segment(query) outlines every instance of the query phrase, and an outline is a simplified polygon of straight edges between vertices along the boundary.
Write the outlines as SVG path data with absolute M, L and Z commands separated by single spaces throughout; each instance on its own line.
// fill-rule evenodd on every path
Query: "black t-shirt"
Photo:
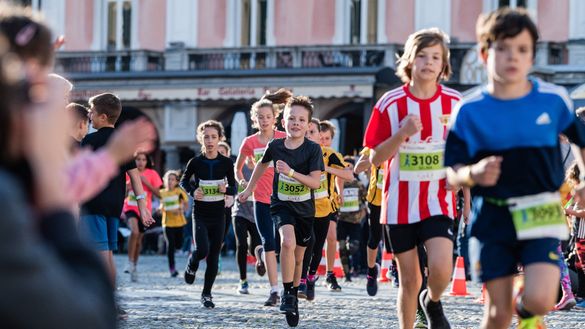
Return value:
M 122 210 L 126 191 L 125 178 L 126 171 L 136 168 L 135 161 L 131 161 L 121 166 L 118 174 L 112 178 L 106 188 L 96 196 L 81 206 L 82 214 L 101 215 L 109 217 L 120 217 Z M 82 147 L 90 147 L 94 150 L 100 149 L 106 144 L 114 132 L 114 128 L 108 127 L 104 127 L 93 133 L 87 135 L 81 142 Z
M 308 175 L 314 171 L 324 172 L 323 157 L 321 147 L 317 144 L 305 138 L 303 143 L 295 149 L 289 149 L 284 146 L 285 139 L 275 139 L 268 144 L 262 159 L 262 163 L 274 162 L 276 168 L 276 161 L 281 160 L 287 163 L 292 169 L 301 174 Z M 312 217 L 315 213 L 314 195 L 313 190 L 293 179 L 288 177 L 284 174 L 280 174 L 275 171 L 273 182 L 273 192 L 271 198 L 271 211 L 276 212 L 279 207 L 286 207 L 300 217 Z
M 237 187 L 234 174 L 234 168 L 232 160 L 219 154 L 215 159 L 207 159 L 204 154 L 202 154 L 189 160 L 185 170 L 180 180 L 180 185 L 191 197 L 197 188 L 202 187 L 204 194 L 204 201 L 194 200 L 193 212 L 196 216 L 200 216 L 206 218 L 212 218 L 223 217 L 225 204 L 223 194 L 218 192 L 218 184 L 222 181 L 227 178 L 226 190 L 225 194 L 234 196 L 237 191 Z

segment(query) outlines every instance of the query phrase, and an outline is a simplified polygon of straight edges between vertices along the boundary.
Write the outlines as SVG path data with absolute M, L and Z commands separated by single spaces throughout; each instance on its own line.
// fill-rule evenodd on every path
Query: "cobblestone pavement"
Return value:
M 202 262 L 194 285 L 190 286 L 183 282 L 182 274 L 177 278 L 171 278 L 168 272 L 166 256 L 141 256 L 138 267 L 139 275 L 137 283 L 130 282 L 130 276 L 122 272 L 126 259 L 126 255 L 118 255 L 116 261 L 118 271 L 118 293 L 121 304 L 128 312 L 128 319 L 121 322 L 121 328 L 287 328 L 283 315 L 278 314 L 277 309 L 261 306 L 267 297 L 268 287 L 267 279 L 259 277 L 252 266 L 248 266 L 249 295 L 238 295 L 237 290 L 239 276 L 234 257 L 222 257 L 222 273 L 217 277 L 212 293 L 217 307 L 211 311 L 200 307 L 200 297 L 205 264 Z M 397 289 L 386 283 L 380 285 L 380 289 L 376 297 L 369 297 L 365 291 L 365 277 L 359 277 L 348 283 L 339 282 L 343 288 L 342 292 L 330 292 L 322 285 L 323 277 L 318 282 L 315 302 L 300 301 L 299 307 L 301 316 L 298 328 L 398 328 L 395 304 Z M 482 305 L 475 302 L 479 292 L 479 286 L 468 283 L 468 289 L 472 296 L 468 297 L 453 297 L 447 296 L 443 298 L 444 309 L 453 328 L 478 328 L 482 313 Z M 585 328 L 585 310 L 574 310 L 567 312 L 555 312 L 546 317 L 547 328 Z M 178 269 L 184 268 L 186 256 L 177 256 Z

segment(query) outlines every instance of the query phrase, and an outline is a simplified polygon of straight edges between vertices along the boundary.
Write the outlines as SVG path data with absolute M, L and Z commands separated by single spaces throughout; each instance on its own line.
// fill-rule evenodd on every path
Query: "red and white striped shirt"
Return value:
M 460 93 L 452 89 L 439 85 L 436 94 L 430 98 L 424 100 L 416 98 L 408 89 L 408 84 L 385 93 L 379 100 L 373 110 L 364 138 L 364 146 L 373 149 L 398 131 L 400 127 L 400 123 L 406 115 L 411 114 L 420 117 L 423 126 L 422 130 L 409 138 L 403 145 L 422 145 L 422 143 L 434 142 L 440 144 L 445 142 L 447 130 L 446 123 L 453 107 L 461 98 Z M 446 215 L 453 218 L 455 202 L 453 192 L 446 190 L 446 178 L 416 181 L 401 179 L 400 174 L 400 156 L 398 152 L 384 164 L 385 173 L 380 223 L 385 224 L 409 224 L 419 222 L 435 215 Z M 443 158 L 436 157 L 435 162 L 440 162 L 442 167 Z

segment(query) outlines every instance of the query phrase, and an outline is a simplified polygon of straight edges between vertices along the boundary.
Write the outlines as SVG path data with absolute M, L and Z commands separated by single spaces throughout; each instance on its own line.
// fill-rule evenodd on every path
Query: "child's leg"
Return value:
M 233 226 L 235 234 L 236 242 L 236 258 L 239 270 L 240 276 L 240 280 L 246 280 L 247 276 L 247 254 L 248 250 L 247 235 L 247 219 L 240 217 L 233 217 Z
M 563 296 L 565 296 L 572 297 L 573 295 L 571 286 L 571 282 L 567 265 L 565 262 L 562 251 L 560 242 L 557 249 L 557 251 L 560 257 L 559 260 L 559 265 L 561 273 L 561 287 L 563 292 Z
M 303 268 L 303 261 L 307 247 L 299 246 L 297 245 L 294 252 L 295 256 L 295 266 L 294 270 L 293 287 L 297 287 L 299 286 Z
M 175 267 L 174 254 L 175 241 L 174 240 L 174 235 L 171 228 L 167 227 L 164 227 L 163 232 L 167 248 L 167 256 L 169 269 L 172 271 Z
M 453 241 L 443 237 L 438 237 L 427 240 L 424 244 L 427 254 L 428 278 L 427 282 L 430 300 L 438 301 L 450 282 L 453 266 L 452 262 L 453 248 Z
M 547 263 L 534 263 L 525 266 L 524 270 L 525 274 L 524 285 L 524 291 L 521 298 L 521 302 L 524 309 L 533 315 L 544 315 L 553 309 L 558 292 L 558 284 L 560 277 L 559 266 Z
M 213 284 L 217 275 L 219 258 L 223 242 L 226 222 L 221 218 L 217 218 L 218 220 L 213 223 L 207 225 L 209 244 L 209 251 L 207 255 L 207 267 L 205 273 L 204 288 L 203 286 L 202 295 L 210 295 Z M 196 244 L 199 244 L 198 240 Z
M 293 283 L 294 276 L 295 270 L 295 260 L 296 240 L 294 226 L 290 224 L 287 224 L 280 227 L 279 230 L 282 239 L 281 244 L 281 248 L 280 255 L 282 276 L 283 284 L 288 283 Z
M 315 237 L 315 243 L 313 247 L 309 270 L 309 275 L 315 275 L 317 271 L 322 258 L 322 250 L 326 240 L 328 231 L 330 224 L 329 215 L 328 217 L 317 219 L 314 222 L 313 226 Z
M 495 329 L 508 328 L 512 320 L 513 313 L 512 293 L 513 295 L 513 280 L 514 276 L 508 276 L 491 280 L 486 283 L 487 297 L 485 302 L 484 315 L 481 326 L 482 329 Z
M 418 253 L 416 248 L 411 248 L 409 250 L 395 254 L 400 280 L 400 284 L 397 299 L 397 311 L 401 328 L 412 328 L 414 324 L 417 309 L 419 292 L 422 281 L 420 273 Z
M 327 237 L 326 256 L 326 268 L 328 273 L 333 271 L 335 258 L 337 238 L 337 219 L 335 219 L 330 221 Z

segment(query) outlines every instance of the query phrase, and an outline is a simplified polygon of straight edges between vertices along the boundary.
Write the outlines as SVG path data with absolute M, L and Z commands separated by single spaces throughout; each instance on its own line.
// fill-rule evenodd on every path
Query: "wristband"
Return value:
M 292 178 L 295 172 L 295 170 L 291 168 L 287 176 L 290 178 Z
M 139 200 L 145 199 L 146 198 L 146 194 L 139 194 L 141 195 L 137 195 L 136 198 L 137 202 Z

